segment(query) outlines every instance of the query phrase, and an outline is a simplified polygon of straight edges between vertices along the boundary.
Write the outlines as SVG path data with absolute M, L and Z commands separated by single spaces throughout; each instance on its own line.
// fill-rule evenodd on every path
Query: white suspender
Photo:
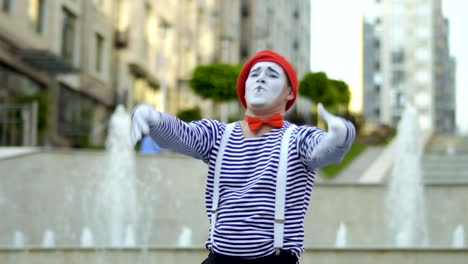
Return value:
M 282 138 L 281 145 L 279 161 L 276 183 L 275 208 L 274 233 L 274 246 L 278 256 L 283 245 L 284 230 L 285 216 L 285 205 L 286 183 L 287 170 L 288 150 L 289 143 L 292 131 L 293 131 L 296 125 L 290 125 L 286 131 Z
M 215 224 L 217 220 L 217 213 L 219 198 L 219 184 L 221 168 L 225 148 L 232 130 L 234 129 L 235 123 L 230 123 L 226 125 L 226 128 L 222 136 L 220 144 L 217 155 L 214 174 L 212 205 L 211 212 L 210 238 L 212 249 L 213 247 L 213 237 L 215 229 Z
M 288 147 L 292 132 L 296 126 L 291 124 L 286 131 L 282 138 L 276 184 L 275 209 L 274 236 L 274 246 L 276 250 L 276 254 L 279 254 L 280 250 L 283 246 L 284 235 L 285 209 L 286 178 L 287 174 L 287 169 Z M 210 238 L 212 249 L 213 247 L 213 238 L 215 225 L 217 218 L 217 212 L 219 200 L 219 185 L 221 166 L 225 148 L 229 137 L 236 123 L 228 123 L 226 129 L 222 136 L 220 145 L 218 151 L 214 174 L 213 193 L 211 215 L 211 223 Z

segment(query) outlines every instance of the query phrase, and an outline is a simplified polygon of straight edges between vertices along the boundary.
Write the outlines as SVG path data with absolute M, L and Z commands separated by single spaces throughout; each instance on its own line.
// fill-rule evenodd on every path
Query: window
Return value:
M 296 51 L 300 50 L 299 49 L 299 41 L 297 40 L 296 39 L 293 43 L 293 49 Z
M 391 82 L 392 85 L 402 84 L 405 78 L 405 72 L 403 70 L 399 69 L 394 69 L 392 73 Z
M 381 73 L 379 72 L 375 72 L 373 76 L 373 82 L 376 84 L 382 84 L 383 82 L 383 78 Z
M 374 84 L 374 89 L 376 93 L 379 93 L 381 89 L 381 85 L 379 84 Z
M 426 63 L 430 62 L 429 61 L 431 56 L 430 51 L 429 49 L 419 48 L 421 49 L 417 49 L 415 53 L 415 57 L 418 61 Z
M 391 57 L 392 63 L 397 64 L 403 63 L 405 59 L 404 52 L 403 50 L 397 50 L 399 51 L 394 51 L 391 53 Z
M 249 4 L 247 0 L 243 0 L 241 4 L 241 12 L 242 18 L 248 18 L 250 14 L 249 9 Z
M 374 116 L 378 116 L 376 117 L 380 116 L 380 109 L 379 108 L 375 108 L 374 111 Z
M 41 33 L 45 32 L 44 31 L 45 15 L 45 0 L 30 0 L 29 3 L 29 16 L 32 23 L 34 27 L 36 32 Z
M 77 29 L 76 28 L 77 24 L 75 15 L 65 8 L 63 8 L 63 12 L 62 35 L 62 39 L 61 54 L 64 59 L 69 63 L 73 63 L 74 54 L 75 46 L 75 37 Z
M 96 103 L 91 99 L 81 94 L 62 84 L 60 84 L 59 97 L 59 108 L 60 109 L 58 116 L 58 129 L 60 134 L 71 140 L 74 147 L 84 147 L 88 142 L 92 127 L 92 121 L 94 117 L 94 110 Z
M 380 66 L 381 66 L 379 61 L 376 61 L 374 64 L 374 69 L 375 71 L 379 71 L 380 70 Z
M 11 11 L 11 7 L 12 1 L 10 0 L 0 0 L 1 4 L 2 11 L 6 13 L 10 13 Z
M 378 49 L 380 48 L 380 44 L 381 44 L 379 39 L 374 39 L 374 46 L 377 50 Z
M 415 77 L 416 81 L 421 84 L 427 84 L 431 82 L 431 76 L 429 72 L 424 70 L 420 70 L 416 72 Z
M 102 71 L 103 60 L 104 42 L 104 38 L 101 34 L 97 33 L 95 35 L 95 50 L 96 54 L 95 59 L 95 68 L 96 72 L 101 73 Z
M 299 16 L 300 14 L 298 9 L 295 9 L 293 13 L 293 17 L 296 19 L 299 19 Z

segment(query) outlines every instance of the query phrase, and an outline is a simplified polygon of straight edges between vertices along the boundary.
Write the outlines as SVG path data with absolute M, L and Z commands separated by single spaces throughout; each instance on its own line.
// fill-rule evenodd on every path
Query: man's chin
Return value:
M 262 108 L 268 105 L 267 104 L 266 102 L 252 102 L 247 104 L 249 108 Z

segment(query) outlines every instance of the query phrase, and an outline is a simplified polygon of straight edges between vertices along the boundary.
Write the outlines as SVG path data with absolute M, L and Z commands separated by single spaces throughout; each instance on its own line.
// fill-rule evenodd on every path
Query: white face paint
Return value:
M 276 100 L 283 90 L 285 86 L 287 78 L 285 73 L 281 66 L 273 62 L 257 62 L 251 69 L 245 84 L 245 99 L 248 106 L 255 106 L 270 105 Z

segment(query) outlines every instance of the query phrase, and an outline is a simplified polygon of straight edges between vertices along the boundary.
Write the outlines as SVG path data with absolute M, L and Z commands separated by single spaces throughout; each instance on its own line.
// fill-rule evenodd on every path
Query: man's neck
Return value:
M 282 116 L 284 116 L 285 112 L 283 111 L 254 111 L 247 109 L 245 113 L 245 116 L 258 117 L 256 118 L 264 119 L 279 113 Z

